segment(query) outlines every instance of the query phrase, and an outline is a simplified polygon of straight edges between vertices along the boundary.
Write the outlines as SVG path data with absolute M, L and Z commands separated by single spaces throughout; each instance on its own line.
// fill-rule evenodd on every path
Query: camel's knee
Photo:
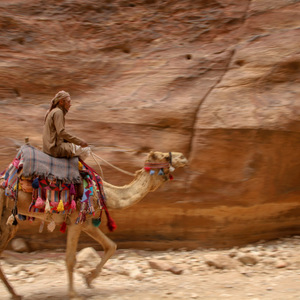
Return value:
M 117 249 L 117 244 L 111 240 L 109 239 L 107 239 L 105 243 L 102 244 L 103 249 L 105 253 L 115 253 Z
M 104 248 L 105 255 L 106 254 L 110 254 L 108 255 L 111 256 L 115 253 L 117 248 L 117 244 L 111 241 L 111 243 Z
M 104 250 L 104 254 L 97 268 L 98 272 L 99 273 L 103 267 L 106 262 L 111 258 L 116 251 L 117 247 L 117 245 L 113 242 L 111 242 L 109 246 L 105 249 Z
M 102 260 L 102 265 L 101 263 L 102 267 L 103 267 L 103 266 L 107 261 L 108 260 L 115 254 L 117 247 L 117 245 L 113 242 L 111 243 L 104 248 L 104 254 Z

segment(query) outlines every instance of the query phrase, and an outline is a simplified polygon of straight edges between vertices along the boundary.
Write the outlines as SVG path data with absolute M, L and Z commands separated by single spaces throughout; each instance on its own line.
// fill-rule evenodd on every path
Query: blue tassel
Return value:
M 5 174 L 5 178 L 3 179 L 7 180 L 9 176 L 9 172 L 6 172 Z
M 150 175 L 154 175 L 155 174 L 155 170 L 151 170 L 150 173 Z
M 39 187 L 39 182 L 38 178 L 35 178 L 32 183 L 32 187 L 35 189 L 38 189 Z
M 26 216 L 24 215 L 18 214 L 18 219 L 22 221 L 25 221 L 26 220 Z
M 101 222 L 101 218 L 97 218 L 99 219 L 92 219 L 92 222 L 93 226 L 98 227 L 100 226 Z
M 164 175 L 164 173 L 163 169 L 160 169 L 159 173 L 157 174 L 160 175 Z

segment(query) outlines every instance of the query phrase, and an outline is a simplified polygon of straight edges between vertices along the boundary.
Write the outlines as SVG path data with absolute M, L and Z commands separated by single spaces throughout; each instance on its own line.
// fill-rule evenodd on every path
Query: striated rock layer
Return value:
M 146 247 L 155 248 L 180 247 L 226 247 L 266 239 L 271 239 L 300 232 L 300 151 L 300 102 L 300 3 L 296 0 L 211 1 L 191 0 L 174 1 L 136 0 L 97 1 L 64 0 L 60 1 L 24 0 L 12 0 L 0 4 L 0 108 L 0 166 L 3 170 L 14 156 L 17 148 L 27 135 L 34 146 L 41 147 L 41 135 L 44 115 L 51 99 L 58 90 L 63 89 L 72 93 L 73 105 L 67 117 L 67 127 L 73 133 L 86 139 L 92 146 L 94 152 L 115 165 L 132 172 L 142 167 L 146 152 L 150 150 L 183 152 L 189 159 L 189 167 L 175 174 L 175 179 L 130 209 L 111 212 L 118 225 L 117 231 L 109 235 L 122 247 Z M 31 248 L 56 247 L 65 242 L 58 230 L 54 235 L 38 234 L 38 224 L 22 223 L 20 235 L 26 234 Z M 131 177 L 102 165 L 106 181 L 119 185 L 130 181 Z M 92 243 L 87 237 L 83 237 L 81 246 Z M 97 169 L 96 163 L 90 158 L 88 162 Z

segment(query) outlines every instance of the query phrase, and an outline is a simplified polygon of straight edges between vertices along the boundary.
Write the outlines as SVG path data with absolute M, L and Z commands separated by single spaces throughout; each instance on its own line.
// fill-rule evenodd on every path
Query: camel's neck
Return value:
M 126 208 L 133 205 L 138 202 L 142 200 L 148 193 L 157 189 L 163 182 L 161 176 L 155 175 L 152 176 L 148 173 L 143 170 L 141 170 L 133 181 L 129 184 L 121 187 L 115 186 L 105 182 L 103 182 L 104 190 L 106 195 L 108 208 L 119 209 Z

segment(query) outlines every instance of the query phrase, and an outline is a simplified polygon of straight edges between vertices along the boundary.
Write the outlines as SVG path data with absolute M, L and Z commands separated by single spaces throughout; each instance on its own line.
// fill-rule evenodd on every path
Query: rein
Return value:
M 100 159 L 110 166 L 123 173 L 131 176 L 135 176 L 136 175 L 130 172 L 128 172 L 113 165 L 104 159 L 92 152 L 91 152 L 94 159 L 97 163 L 99 168 L 100 168 L 102 176 L 103 178 L 103 173 L 101 168 L 97 161 L 96 161 L 94 157 L 98 157 L 96 158 Z

